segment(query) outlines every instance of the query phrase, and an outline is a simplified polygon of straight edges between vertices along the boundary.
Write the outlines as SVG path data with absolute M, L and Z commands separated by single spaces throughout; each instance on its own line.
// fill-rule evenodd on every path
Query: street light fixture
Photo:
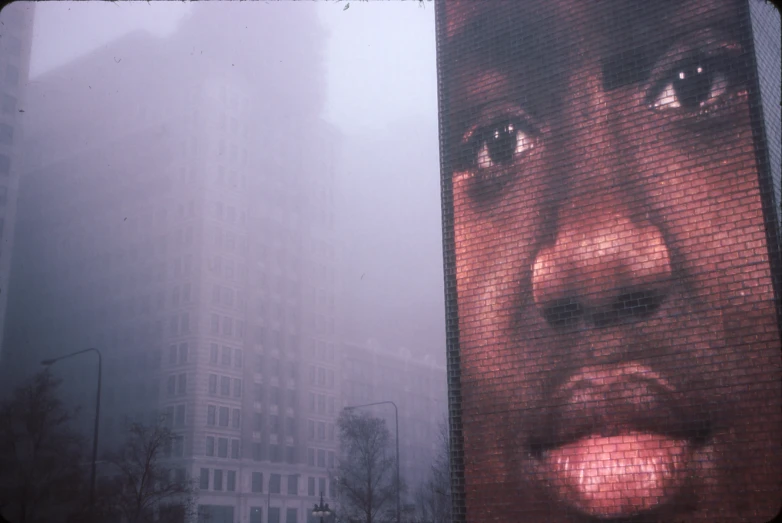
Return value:
M 315 504 L 312 513 L 313 517 L 320 517 L 320 522 L 323 523 L 324 521 L 324 517 L 327 517 L 331 515 L 331 511 L 327 502 L 324 506 L 323 497 L 323 492 L 321 492 L 320 497 L 320 504 Z
M 40 363 L 45 366 L 50 366 L 59 361 L 88 352 L 95 352 L 98 357 L 98 373 L 96 399 L 96 405 L 94 425 L 91 473 L 91 479 L 89 495 L 89 507 L 94 510 L 94 500 L 96 480 L 96 471 L 99 429 L 100 405 L 102 374 L 102 357 L 100 351 L 96 348 L 88 348 L 55 358 L 41 360 Z
M 366 407 L 385 404 L 389 404 L 393 406 L 395 411 L 395 433 L 396 437 L 395 439 L 396 447 L 396 506 L 397 504 L 396 517 L 397 523 L 401 523 L 400 485 L 400 466 L 399 443 L 399 433 L 398 410 L 397 405 L 392 401 L 381 401 L 372 403 L 345 407 L 344 410 L 351 410 Z

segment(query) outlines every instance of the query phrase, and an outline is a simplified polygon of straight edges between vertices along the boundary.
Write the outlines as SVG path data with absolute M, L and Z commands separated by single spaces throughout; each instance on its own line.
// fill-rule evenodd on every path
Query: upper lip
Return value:
M 650 368 L 637 363 L 625 363 L 618 365 L 605 365 L 584 367 L 567 377 L 549 396 L 545 406 L 539 410 L 533 423 L 529 445 L 532 456 L 538 457 L 547 451 L 592 435 L 608 437 L 630 432 L 641 432 L 662 434 L 678 440 L 687 440 L 692 443 L 700 443 L 709 437 L 711 430 L 709 413 L 701 408 L 690 413 L 684 396 L 666 380 Z

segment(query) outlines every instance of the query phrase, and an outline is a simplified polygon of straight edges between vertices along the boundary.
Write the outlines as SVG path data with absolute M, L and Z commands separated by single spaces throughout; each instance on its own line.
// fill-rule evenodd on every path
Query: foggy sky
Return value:
M 404 345 L 415 353 L 426 352 L 444 364 L 445 346 L 438 156 L 434 5 L 414 2 L 364 2 L 353 0 L 345 10 L 346 2 L 324 1 L 294 8 L 314 8 L 330 37 L 325 50 L 326 86 L 326 108 L 322 117 L 336 126 L 344 137 L 337 172 L 335 213 L 341 261 L 336 268 L 342 281 L 342 304 L 346 341 L 362 342 L 372 337 L 391 350 Z M 192 10 L 187 2 L 122 2 L 116 3 L 70 2 L 37 3 L 31 69 L 33 78 L 140 28 L 158 36 L 171 36 Z

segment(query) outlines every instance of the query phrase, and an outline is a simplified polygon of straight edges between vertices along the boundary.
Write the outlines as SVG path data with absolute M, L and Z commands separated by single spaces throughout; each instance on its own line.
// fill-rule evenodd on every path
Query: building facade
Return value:
M 23 126 L 26 95 L 26 87 L 29 70 L 34 10 L 35 4 L 31 2 L 17 2 L 3 7 L 0 17 L 3 29 L 0 41 L 0 94 L 2 98 L 0 105 L 0 340 L 2 340 L 5 324 L 12 253 L 14 241 L 14 228 L 20 171 L 20 147 L 23 137 Z M 3 355 L 2 342 L 0 341 L 0 364 L 2 366 Z
M 267 8 L 260 17 L 256 6 L 197 6 L 170 39 L 137 32 L 34 80 L 31 89 L 30 135 L 25 148 L 25 183 L 20 196 L 20 254 L 14 266 L 6 374 L 23 377 L 39 369 L 38 361 L 94 345 L 104 354 L 100 448 L 105 451 L 122 441 L 126 422 L 154 423 L 162 416 L 180 438 L 167 457 L 174 474 L 193 477 L 199 487 L 200 517 L 213 522 L 303 522 L 321 491 L 328 497 L 327 461 L 336 446 L 325 427 L 333 425 L 333 410 L 319 407 L 334 404 L 334 298 L 332 181 L 339 137 L 320 117 L 318 48 L 323 38 L 312 11 Z M 95 382 L 93 363 L 80 357 L 58 362 L 51 370 L 62 376 L 67 399 L 91 413 Z M 276 25 L 294 24 L 309 37 L 296 39 L 273 31 Z M 261 37 L 252 43 L 232 38 L 240 29 Z M 275 40 L 284 51 L 271 52 L 267 46 Z

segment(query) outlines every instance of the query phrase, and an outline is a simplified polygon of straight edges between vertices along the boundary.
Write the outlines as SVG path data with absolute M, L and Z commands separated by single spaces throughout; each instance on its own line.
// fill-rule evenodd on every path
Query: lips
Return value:
M 582 369 L 554 391 L 536 424 L 530 444 L 530 451 L 540 475 L 555 496 L 579 511 L 598 517 L 622 517 L 656 509 L 671 502 L 685 486 L 687 471 L 694 450 L 708 438 L 710 425 L 707 420 L 690 416 L 673 387 L 649 368 L 639 364 L 625 364 L 616 366 L 596 366 Z

